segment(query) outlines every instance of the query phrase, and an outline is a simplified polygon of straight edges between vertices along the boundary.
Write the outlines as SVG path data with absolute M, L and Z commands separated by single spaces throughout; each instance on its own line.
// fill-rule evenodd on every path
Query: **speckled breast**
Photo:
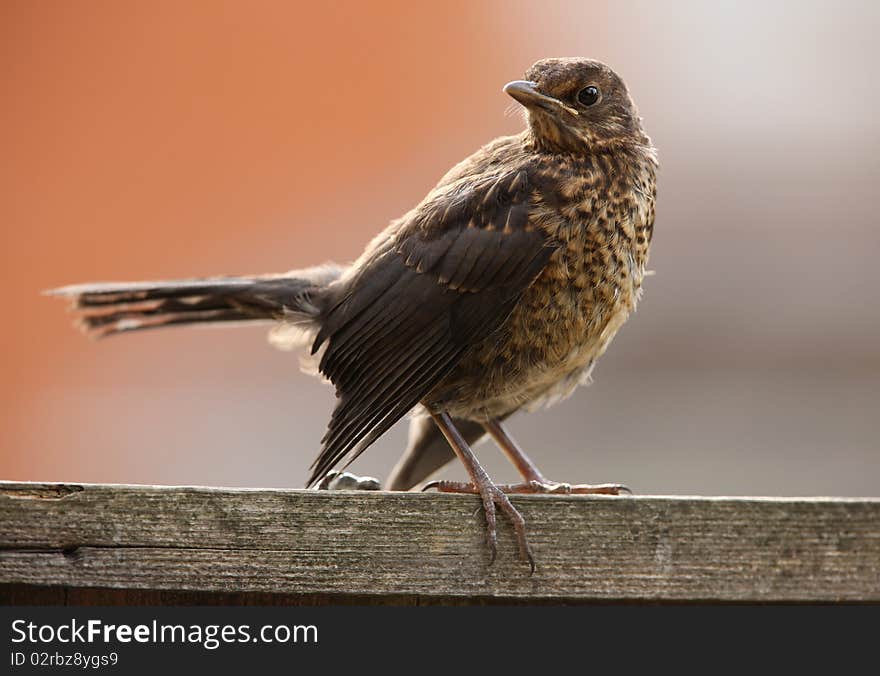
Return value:
M 655 182 L 653 157 L 620 159 L 604 156 L 575 164 L 573 160 L 556 157 L 546 171 L 555 179 L 537 187 L 531 219 L 560 246 L 544 270 L 526 291 L 498 333 L 467 351 L 459 365 L 432 394 L 454 416 L 473 419 L 498 418 L 522 407 L 534 407 L 567 397 L 577 385 L 586 381 L 595 362 L 636 306 L 647 262 L 654 217 Z

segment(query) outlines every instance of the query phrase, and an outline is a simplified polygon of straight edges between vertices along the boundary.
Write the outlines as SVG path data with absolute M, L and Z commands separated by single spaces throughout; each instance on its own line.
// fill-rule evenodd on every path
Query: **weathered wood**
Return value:
M 476 497 L 422 493 L 282 491 L 176 487 L 0 483 L 0 583 L 8 590 L 50 587 L 237 594 L 279 594 L 312 599 L 430 599 L 604 601 L 880 601 L 880 499 L 518 496 L 513 500 L 525 516 L 538 567 L 533 577 L 518 559 L 509 527 L 502 526 L 498 562 L 488 568 L 482 517 Z

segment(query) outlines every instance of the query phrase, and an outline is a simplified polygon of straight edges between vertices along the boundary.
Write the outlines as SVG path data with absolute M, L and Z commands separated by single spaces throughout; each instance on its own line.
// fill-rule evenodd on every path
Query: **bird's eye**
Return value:
M 600 94 L 598 88 L 594 86 L 587 86 L 579 91 L 577 98 L 580 103 L 584 106 L 590 106 L 594 104 L 598 101 Z

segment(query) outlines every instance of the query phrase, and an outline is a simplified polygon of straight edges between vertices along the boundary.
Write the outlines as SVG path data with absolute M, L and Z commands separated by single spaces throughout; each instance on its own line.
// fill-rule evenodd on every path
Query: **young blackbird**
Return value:
M 583 57 L 539 60 L 521 79 L 503 87 L 527 112 L 528 127 L 518 135 L 496 139 L 451 169 L 418 205 L 378 234 L 351 266 L 326 265 L 284 274 L 158 282 L 93 284 L 64 287 L 50 293 L 73 298 L 81 326 L 96 337 L 146 328 L 209 322 L 277 322 L 269 337 L 279 348 L 310 347 L 320 373 L 335 385 L 338 399 L 308 485 L 316 485 L 337 465 L 350 463 L 399 419 L 414 410 L 408 447 L 386 484 L 389 489 L 406 490 L 421 482 L 456 454 L 466 467 L 471 483 L 433 482 L 440 491 L 477 493 L 483 501 L 492 560 L 496 551 L 496 508 L 507 516 L 515 528 L 522 557 L 535 569 L 522 518 L 505 495 L 513 492 L 594 493 L 618 494 L 624 485 L 569 485 L 548 481 L 504 430 L 502 421 L 517 410 L 558 401 L 588 379 L 592 367 L 632 311 L 640 295 L 654 220 L 656 155 L 623 80 L 606 65 Z M 520 485 L 496 486 L 475 458 L 470 446 L 488 432 L 525 478 Z

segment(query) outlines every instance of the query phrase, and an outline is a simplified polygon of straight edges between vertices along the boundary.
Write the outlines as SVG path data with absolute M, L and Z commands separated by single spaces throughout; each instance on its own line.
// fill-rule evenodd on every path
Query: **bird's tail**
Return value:
M 340 276 L 342 269 L 337 266 L 329 265 L 280 275 L 245 277 L 224 277 L 171 281 L 87 284 L 68 286 L 47 291 L 48 295 L 70 298 L 80 327 L 89 335 L 102 337 L 130 331 L 179 325 L 219 323 L 282 321 L 305 324 L 316 321 L 321 312 L 323 296 L 328 284 Z

